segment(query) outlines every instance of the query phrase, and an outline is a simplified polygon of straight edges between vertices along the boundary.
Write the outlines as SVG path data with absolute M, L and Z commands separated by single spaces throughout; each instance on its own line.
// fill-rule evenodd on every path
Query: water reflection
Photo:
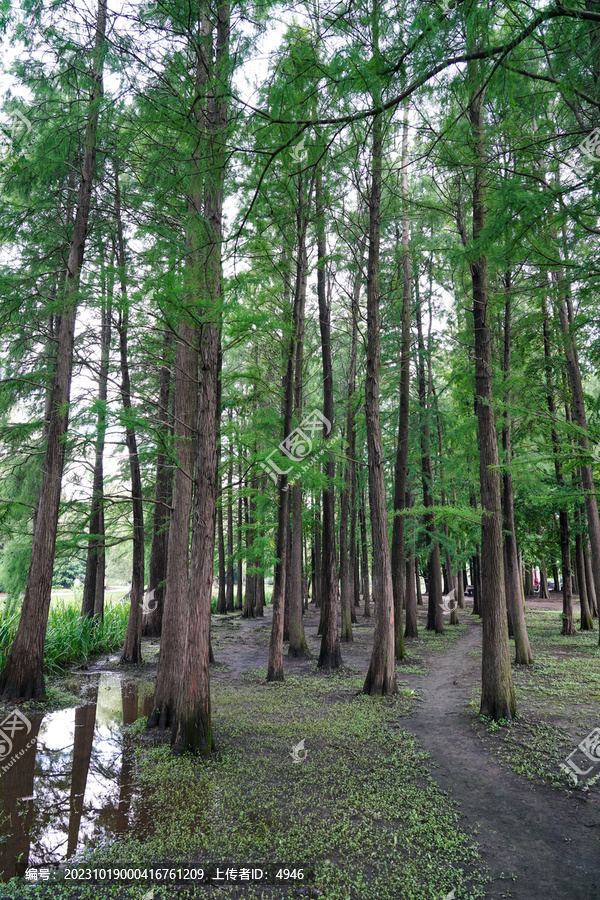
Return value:
M 134 749 L 131 742 L 119 730 L 120 724 L 132 724 L 142 715 L 148 715 L 151 695 L 140 695 L 139 685 L 112 674 L 103 674 L 89 685 L 87 705 L 39 716 L 27 715 L 33 726 L 29 734 L 15 733 L 11 757 L 25 751 L 1 776 L 2 820 L 0 824 L 0 878 L 5 881 L 14 876 L 23 876 L 28 866 L 51 866 L 72 855 L 83 846 L 93 846 L 106 841 L 116 833 L 132 829 L 142 838 L 148 827 L 148 811 L 138 802 L 132 787 Z M 30 747 L 25 747 L 33 738 L 38 738 Z

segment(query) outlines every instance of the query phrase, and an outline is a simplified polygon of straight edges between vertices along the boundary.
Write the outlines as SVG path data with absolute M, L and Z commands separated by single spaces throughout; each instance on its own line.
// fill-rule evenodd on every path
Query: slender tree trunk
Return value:
M 218 614 L 227 614 L 226 588 L 225 543 L 224 534 L 223 511 L 222 506 L 223 494 L 222 490 L 219 490 L 219 499 L 217 515 L 218 555 L 218 569 L 219 575 L 218 596 L 216 610 Z
M 242 488 L 242 462 L 240 457 L 238 470 L 239 484 L 238 507 L 238 538 L 237 579 L 236 610 L 243 610 L 243 540 L 244 508 L 243 497 L 241 492 Z
M 44 466 L 28 576 L 18 629 L 0 676 L 0 696 L 4 702 L 42 698 L 46 695 L 43 672 L 45 636 L 50 604 L 65 448 L 64 438 L 67 432 L 72 369 L 74 336 L 80 273 L 83 260 L 96 158 L 96 140 L 100 103 L 103 92 L 102 80 L 106 23 L 106 0 L 99 0 L 98 6 L 92 74 L 93 84 L 85 131 L 83 164 L 79 188 L 77 209 L 69 253 L 57 345 L 56 365 Z
M 342 663 L 338 623 L 339 603 L 338 577 L 336 555 L 335 514 L 335 458 L 327 453 L 325 469 L 327 482 L 323 494 L 322 578 L 322 603 L 323 627 L 318 667 L 328 670 L 339 667 Z M 333 426 L 334 411 L 333 372 L 331 353 L 330 307 L 327 300 L 325 276 L 326 248 L 324 207 L 321 164 L 318 165 L 316 176 L 316 218 L 318 267 L 317 272 L 317 287 L 322 356 L 324 403 L 323 414 L 329 425 L 324 424 L 324 437 L 328 436 Z
M 426 395 L 425 366 L 425 355 L 420 304 L 417 298 L 417 309 L 416 314 L 419 352 L 417 365 L 418 369 L 418 385 L 421 419 L 420 437 L 421 441 L 421 462 L 423 493 L 423 505 L 428 509 L 433 506 L 431 449 L 430 449 L 429 413 Z M 442 599 L 443 595 L 442 588 L 440 557 L 434 515 L 428 512 L 424 517 L 424 523 L 427 529 L 427 539 L 428 550 L 427 573 L 428 612 L 426 629 L 440 633 L 444 632 Z
M 591 565 L 596 596 L 600 596 L 600 520 L 596 495 L 596 490 L 590 461 L 590 454 L 584 398 L 576 343 L 572 328 L 573 324 L 573 317 L 569 315 L 570 298 L 561 273 L 557 273 L 558 286 L 561 294 L 558 300 L 558 310 L 569 379 L 573 401 L 573 417 L 580 430 L 579 445 L 582 451 L 580 467 L 587 514 L 589 538 L 591 550 Z
M 390 549 L 388 529 L 384 463 L 379 403 L 380 365 L 379 259 L 381 219 L 381 196 L 383 133 L 383 114 L 380 110 L 374 117 L 372 127 L 372 174 L 369 201 L 369 237 L 367 283 L 367 348 L 365 394 L 365 409 L 368 458 L 369 492 L 373 547 L 373 592 L 375 607 L 375 625 L 372 655 L 363 690 L 367 694 L 392 694 L 396 692 L 394 607 Z M 373 0 L 373 48 L 375 57 L 379 57 L 379 0 Z M 382 95 L 378 93 L 376 101 L 380 105 Z
M 361 505 L 359 511 L 359 517 L 361 537 L 362 584 L 364 607 L 363 618 L 370 618 L 370 588 L 367 531 L 366 520 L 366 516 L 365 493 L 363 488 L 361 499 Z
M 585 574 L 585 564 L 583 552 L 583 542 L 581 530 L 582 524 L 580 511 L 576 508 L 575 513 L 576 535 L 576 554 L 575 559 L 578 572 L 578 581 L 580 604 L 580 630 L 593 630 L 593 623 L 588 601 Z
M 552 361 L 549 330 L 549 320 L 546 302 L 543 297 L 542 302 L 543 330 L 547 402 L 551 423 L 551 439 L 553 451 L 556 481 L 560 488 L 564 488 L 565 481 L 562 469 L 560 444 L 555 425 L 556 411 L 552 378 Z M 562 625 L 561 633 L 565 635 L 574 635 L 576 631 L 573 617 L 570 546 L 570 527 L 568 510 L 563 506 L 559 512 L 559 521 L 561 556 L 563 572 L 563 602 Z M 558 570 L 555 563 L 553 563 L 554 590 L 558 592 L 559 586 Z
M 417 602 L 416 589 L 416 571 L 414 537 L 410 542 L 406 573 L 406 620 L 404 638 L 418 638 Z M 412 505 L 410 489 L 407 488 L 405 505 L 408 510 Z
M 475 340 L 477 414 L 479 431 L 480 471 L 480 488 L 482 512 L 481 544 L 482 562 L 482 616 L 483 626 L 482 649 L 482 688 L 480 714 L 496 720 L 513 718 L 517 712 L 511 668 L 506 610 L 503 561 L 501 496 L 498 451 L 492 392 L 492 362 L 487 275 L 487 256 L 482 252 L 470 264 L 473 289 L 473 309 Z M 483 90 L 479 85 L 479 64 L 471 61 L 468 65 L 468 74 L 472 90 L 468 110 L 475 152 L 475 167 L 473 191 L 473 239 L 476 244 L 481 241 L 486 227 L 486 168 L 487 164 L 483 112 Z
M 587 591 L 590 608 L 593 617 L 598 617 L 598 611 L 597 598 L 595 592 L 590 560 L 589 551 L 584 542 L 583 550 L 584 554 L 584 559 Z
M 112 297 L 114 281 L 114 269 L 110 265 L 108 275 L 103 271 L 103 289 L 101 319 L 100 364 L 98 384 L 98 411 L 92 498 L 90 518 L 90 539 L 88 548 L 81 613 L 82 617 L 91 617 L 95 615 L 102 620 L 104 613 L 105 560 L 103 462 L 106 426 L 106 409 L 111 333 Z
M 404 649 L 402 623 L 402 611 L 405 605 L 406 572 L 405 519 L 401 512 L 405 501 L 408 465 L 410 364 L 410 351 L 411 335 L 410 331 L 411 287 L 410 226 L 408 214 L 408 104 L 404 110 L 404 119 L 402 139 L 402 170 L 401 185 L 403 201 L 402 228 L 402 275 L 401 356 L 399 419 L 394 484 L 394 515 L 392 536 L 391 559 L 394 602 L 395 658 L 401 660 L 404 656 Z
M 352 336 L 347 391 L 346 424 L 346 459 L 343 485 L 340 501 L 340 571 L 341 593 L 342 627 L 341 640 L 345 642 L 353 642 L 352 620 L 355 619 L 354 566 L 350 556 L 348 542 L 348 521 L 350 498 L 355 492 L 356 477 L 355 464 L 356 442 L 355 438 L 354 415 L 357 348 L 358 344 L 358 308 L 363 265 L 359 264 L 354 282 L 352 298 Z M 350 548 L 354 551 L 356 537 L 350 529 Z
M 514 516 L 514 492 L 511 468 L 512 446 L 511 438 L 510 389 L 505 387 L 505 401 L 506 407 L 502 435 L 505 458 L 505 469 L 503 477 L 503 497 L 506 588 L 506 599 L 510 624 L 512 628 L 515 644 L 515 664 L 533 664 L 533 658 L 528 637 L 520 591 L 518 560 Z M 506 301 L 505 300 L 503 373 L 506 385 L 510 376 L 511 358 L 511 274 L 508 270 L 505 276 Z
M 416 584 L 417 604 L 419 606 L 423 606 L 424 604 L 421 585 L 421 579 L 420 564 L 418 556 L 415 555 L 415 580 Z
M 545 558 L 542 557 L 540 560 L 540 599 L 548 599 L 549 596 L 548 589 L 547 575 Z
M 234 597 L 234 541 L 233 508 L 234 503 L 233 494 L 233 449 L 230 442 L 229 449 L 228 484 L 227 491 L 227 538 L 226 599 L 228 612 L 233 612 L 235 608 Z M 230 409 L 229 416 L 230 425 L 232 418 L 232 413 Z
M 314 586 L 313 597 L 316 607 L 320 608 L 322 604 L 322 535 L 321 526 L 320 499 L 318 495 L 315 499 L 314 536 Z
M 134 423 L 134 416 L 131 399 L 131 390 L 128 355 L 128 339 L 129 305 L 126 280 L 126 263 L 120 203 L 120 188 L 117 164 L 115 161 L 115 216 L 117 231 L 117 256 L 121 293 L 121 307 L 118 324 L 121 370 L 121 396 L 126 418 L 126 443 L 130 462 L 133 531 L 132 576 L 130 598 L 130 607 L 126 637 L 120 660 L 122 664 L 139 664 L 142 660 L 141 649 L 142 611 L 144 600 L 145 573 L 143 500 L 140 465 Z
M 172 467 L 169 457 L 169 445 L 172 432 L 170 410 L 171 380 L 171 356 L 173 345 L 173 335 L 171 329 L 165 332 L 165 364 L 161 367 L 158 404 L 159 408 L 158 413 L 159 424 L 157 438 L 157 457 L 152 539 L 149 566 L 148 583 L 149 601 L 146 608 L 154 607 L 153 612 L 143 615 L 142 632 L 143 636 L 160 637 L 162 629 L 167 571 L 168 538 L 170 519 L 170 507 L 172 499 Z
M 309 655 L 305 634 L 302 615 L 303 608 L 302 585 L 302 513 L 303 501 L 301 483 L 294 483 L 291 496 L 292 516 L 291 543 L 288 561 L 288 580 L 286 584 L 286 606 L 284 612 L 289 613 L 284 618 L 284 640 L 289 639 L 288 655 L 292 657 L 304 657 Z M 306 283 L 308 263 L 304 235 L 305 202 L 304 195 L 303 177 L 301 173 L 298 177 L 299 193 L 298 216 L 298 231 L 301 236 L 299 243 L 299 289 L 300 293 L 295 322 L 295 345 L 294 404 L 297 420 L 301 422 L 303 407 L 303 380 Z

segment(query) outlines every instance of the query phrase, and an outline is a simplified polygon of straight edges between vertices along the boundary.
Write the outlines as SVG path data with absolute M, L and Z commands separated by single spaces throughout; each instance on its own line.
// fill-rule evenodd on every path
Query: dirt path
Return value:
M 403 727 L 413 732 L 432 756 L 434 780 L 459 804 L 462 815 L 461 826 L 468 832 L 476 832 L 481 854 L 491 871 L 493 881 L 485 895 L 492 900 L 509 897 L 515 900 L 597 900 L 600 896 L 600 805 L 562 793 L 549 787 L 535 786 L 526 779 L 500 766 L 484 748 L 480 739 L 472 730 L 467 706 L 472 687 L 480 681 L 479 663 L 467 654 L 481 642 L 481 624 L 469 616 L 460 615 L 468 625 L 468 632 L 446 652 L 429 658 L 430 673 L 412 681 L 423 698 L 416 717 L 400 721 Z
M 600 803 L 544 786 L 535 786 L 523 777 L 499 765 L 472 729 L 472 715 L 468 706 L 472 688 L 480 682 L 480 662 L 469 655 L 481 642 L 481 623 L 468 612 L 459 614 L 468 627 L 466 634 L 443 652 L 428 653 L 416 642 L 415 651 L 425 655 L 430 670 L 428 675 L 399 674 L 403 681 L 417 690 L 423 699 L 414 717 L 400 720 L 399 725 L 413 732 L 432 756 L 432 777 L 459 805 L 462 829 L 474 836 L 493 879 L 486 892 L 488 900 L 600 900 Z M 215 652 L 218 665 L 210 676 L 219 680 L 267 665 L 271 610 L 268 606 L 264 620 L 249 621 L 239 619 L 215 623 Z M 367 672 L 371 649 L 373 620 L 363 620 L 361 610 L 354 630 L 355 642 L 341 647 L 344 663 L 360 672 Z M 319 651 L 317 611 L 311 608 L 305 619 L 306 638 L 314 660 L 291 660 L 284 654 L 285 673 L 301 673 L 313 665 Z

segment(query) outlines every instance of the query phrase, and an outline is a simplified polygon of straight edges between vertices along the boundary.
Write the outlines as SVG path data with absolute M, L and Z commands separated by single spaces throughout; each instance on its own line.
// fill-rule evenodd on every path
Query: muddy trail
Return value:
M 408 646 L 409 653 L 424 655 L 429 671 L 425 676 L 398 672 L 402 683 L 416 690 L 421 698 L 414 717 L 400 719 L 399 724 L 416 735 L 431 756 L 432 778 L 459 806 L 462 828 L 476 840 L 492 880 L 485 892 L 489 900 L 508 898 L 515 900 L 599 900 L 600 888 L 600 794 L 568 793 L 545 785 L 536 785 L 498 762 L 473 728 L 475 714 L 469 705 L 472 689 L 481 683 L 480 661 L 469 654 L 481 645 L 481 622 L 468 612 L 459 613 L 461 622 L 467 624 L 467 632 L 445 651 L 428 652 L 418 641 Z M 267 606 L 264 620 L 221 619 L 214 629 L 217 666 L 211 672 L 216 680 L 267 666 L 271 608 Z M 373 619 L 365 620 L 360 609 L 354 631 L 354 643 L 342 645 L 343 664 L 362 674 L 367 672 L 372 643 Z M 305 631 L 313 660 L 295 660 L 284 656 L 285 672 L 300 674 L 313 666 L 319 651 L 317 611 L 311 608 L 305 618 Z M 419 608 L 420 627 L 424 626 L 425 607 Z M 530 604 L 553 609 L 553 601 Z

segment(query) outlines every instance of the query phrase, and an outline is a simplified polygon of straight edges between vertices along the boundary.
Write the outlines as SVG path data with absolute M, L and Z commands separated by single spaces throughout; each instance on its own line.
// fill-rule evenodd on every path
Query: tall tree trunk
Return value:
M 583 549 L 588 600 L 591 612 L 593 617 L 598 617 L 598 608 L 591 568 L 590 558 L 587 546 L 584 544 Z
M 216 610 L 218 614 L 227 614 L 226 589 L 225 541 L 224 534 L 223 511 L 222 505 L 223 499 L 223 494 L 222 489 L 219 489 L 219 496 L 217 516 L 218 552 L 218 569 L 219 575 L 218 596 Z
M 206 134 L 209 176 L 204 179 L 204 213 L 194 218 L 194 275 L 200 288 L 198 310 L 200 322 L 199 381 L 197 416 L 197 447 L 194 474 L 194 486 L 188 603 L 189 614 L 186 645 L 179 685 L 176 720 L 172 733 L 172 741 L 175 751 L 210 752 L 214 747 L 211 719 L 209 662 L 210 658 L 210 622 L 212 593 L 216 506 L 218 490 L 218 444 L 221 270 L 223 189 L 226 154 L 227 104 L 229 77 L 230 10 L 228 2 L 220 2 L 216 10 L 216 34 L 213 42 L 207 20 L 203 21 L 203 35 L 207 36 L 198 45 L 198 67 L 209 73 L 209 89 L 205 123 L 200 108 L 196 112 L 200 140 Z M 206 160 L 195 159 L 195 180 L 206 165 Z
M 425 354 L 420 303 L 417 297 L 416 317 L 418 340 L 418 386 L 421 420 L 420 434 L 421 444 L 421 459 L 423 504 L 426 509 L 433 507 L 433 483 L 430 442 L 429 413 L 426 395 L 425 364 Z M 444 632 L 442 599 L 443 599 L 439 548 L 435 520 L 432 513 L 427 513 L 424 517 L 424 523 L 427 529 L 428 560 L 427 564 L 428 582 L 427 586 L 428 600 L 428 612 L 426 629 L 440 633 Z
M 416 570 L 414 538 L 410 542 L 408 562 L 406 568 L 406 621 L 404 635 L 405 638 L 418 638 L 418 632 L 417 607 L 416 584 Z M 412 506 L 412 502 L 410 488 L 407 488 L 406 495 L 405 504 L 406 510 Z
M 540 560 L 540 599 L 548 599 L 549 595 L 548 590 L 547 574 L 545 558 L 543 556 Z
M 320 498 L 318 494 L 314 501 L 314 526 L 313 530 L 314 552 L 314 583 L 313 598 L 316 607 L 320 608 L 322 604 L 322 540 L 320 505 Z
M 528 637 L 520 591 L 520 584 L 514 515 L 514 492 L 511 468 L 512 447 L 511 436 L 510 389 L 505 386 L 505 410 L 502 437 L 505 457 L 505 470 L 503 476 L 503 497 L 506 588 L 506 600 L 515 643 L 515 664 L 533 664 L 533 658 Z M 505 287 L 506 291 L 504 329 L 504 350 L 503 369 L 506 386 L 510 377 L 511 357 L 511 274 L 508 269 L 505 276 Z
M 368 543 L 366 517 L 365 493 L 363 488 L 361 495 L 361 505 L 359 509 L 359 517 L 361 540 L 361 553 L 362 585 L 364 608 L 363 618 L 370 618 L 370 585 L 369 572 Z
M 103 270 L 103 285 L 101 319 L 100 364 L 98 383 L 98 412 L 92 499 L 90 517 L 90 537 L 88 548 L 81 613 L 82 617 L 91 617 L 95 615 L 102 619 L 104 614 L 105 561 L 103 458 L 104 453 L 106 426 L 106 410 L 111 334 L 112 298 L 114 282 L 114 267 L 110 265 L 108 274 Z
M 593 623 L 588 601 L 585 574 L 585 564 L 583 552 L 583 540 L 581 531 L 582 525 L 582 520 L 580 511 L 577 507 L 575 511 L 576 539 L 576 554 L 575 559 L 578 572 L 578 580 L 580 604 L 580 630 L 593 630 Z
M 364 693 L 385 695 L 396 693 L 394 606 L 390 548 L 388 529 L 384 463 L 379 402 L 380 366 L 379 256 L 380 246 L 383 131 L 383 111 L 377 111 L 372 126 L 371 186 L 369 198 L 369 237 L 367 283 L 367 346 L 365 396 L 365 410 L 367 437 L 369 489 L 373 550 L 373 592 L 375 607 L 375 623 L 373 648 L 369 668 L 363 688 Z M 374 0 L 372 22 L 374 59 L 379 58 L 379 25 L 380 7 L 379 0 Z M 380 107 L 381 95 L 379 87 L 375 101 Z
M 240 457 L 238 472 L 239 483 L 238 506 L 238 519 L 237 542 L 238 553 L 237 554 L 237 581 L 236 604 L 236 610 L 243 610 L 243 536 L 244 514 L 244 505 L 242 493 L 243 482 L 242 477 L 242 462 Z
M 74 335 L 80 275 L 83 260 L 96 158 L 96 139 L 101 98 L 103 94 L 102 80 L 106 23 L 106 0 L 98 0 L 98 6 L 92 74 L 93 84 L 85 129 L 84 156 L 78 196 L 78 202 L 70 248 L 57 343 L 56 365 L 43 474 L 26 588 L 18 629 L 0 676 L 0 697 L 6 702 L 22 699 L 42 698 L 46 695 L 43 671 L 45 636 L 49 611 L 65 449 L 72 370 Z
M 169 455 L 169 445 L 172 432 L 170 409 L 171 381 L 171 356 L 173 345 L 173 334 L 169 328 L 165 333 L 165 364 L 161 367 L 159 388 L 158 409 L 157 454 L 152 538 L 149 565 L 148 581 L 149 601 L 146 608 L 154 607 L 153 612 L 143 615 L 142 636 L 159 637 L 162 631 L 167 570 L 168 539 L 170 519 L 170 507 L 172 499 L 172 467 Z
M 286 609 L 288 622 L 284 621 L 284 638 L 289 640 L 288 655 L 292 657 L 304 657 L 309 655 L 306 640 L 302 616 L 303 599 L 302 594 L 302 510 L 303 504 L 301 484 L 297 482 L 292 486 L 291 499 L 292 515 L 291 544 L 288 562 L 289 579 L 286 585 Z M 300 294 L 295 323 L 295 345 L 294 404 L 297 420 L 301 422 L 303 407 L 303 379 L 306 283 L 308 265 L 303 221 L 305 217 L 304 180 L 301 172 L 298 176 L 298 232 L 300 237 L 298 250 L 300 269 L 298 276 Z
M 144 600 L 145 573 L 143 499 L 140 467 L 134 423 L 134 414 L 131 401 L 131 390 L 128 355 L 129 302 L 127 293 L 125 252 L 120 201 L 120 188 L 117 164 L 115 160 L 114 170 L 115 178 L 115 215 L 117 231 L 117 256 L 121 293 L 121 308 L 119 312 L 118 326 L 121 370 L 121 396 L 126 419 L 126 443 L 130 462 L 133 534 L 132 573 L 130 600 L 130 607 L 126 637 L 120 660 L 122 664 L 139 664 L 142 660 L 141 649 L 142 611 Z
M 351 496 L 355 495 L 356 477 L 355 461 L 356 449 L 356 441 L 354 420 L 356 380 L 356 366 L 358 339 L 358 310 L 362 272 L 362 254 L 354 281 L 352 297 L 352 335 L 347 388 L 346 429 L 346 457 L 344 479 L 340 500 L 340 572 L 341 594 L 342 626 L 341 640 L 345 642 L 353 642 L 352 621 L 357 619 L 354 613 L 355 604 L 354 565 L 350 555 L 348 543 L 348 519 Z M 355 541 L 355 533 L 350 528 L 350 547 L 354 555 Z
M 410 226 L 408 214 L 408 105 L 405 105 L 402 141 L 402 170 L 401 185 L 403 201 L 402 226 L 402 283 L 400 395 L 398 433 L 394 483 L 394 513 L 391 554 L 392 577 L 394 601 L 395 655 L 396 659 L 402 659 L 404 655 L 404 646 L 402 626 L 402 611 L 405 605 L 406 572 L 405 525 L 405 517 L 399 514 L 405 502 L 408 464 L 409 407 L 410 371 L 410 316 L 412 295 L 411 290 Z
M 332 454 L 327 454 L 325 469 L 327 482 L 323 494 L 322 573 L 322 603 L 323 625 L 318 667 L 326 670 L 339 667 L 342 663 L 338 622 L 339 600 L 335 526 L 335 459 Z M 328 436 L 333 426 L 334 412 L 333 372 L 331 350 L 330 306 L 327 299 L 325 278 L 326 246 L 322 172 L 321 163 L 317 167 L 315 204 L 317 239 L 317 287 L 321 343 L 324 399 L 323 414 L 329 425 L 324 424 L 324 437 Z
M 573 402 L 573 418 L 580 430 L 579 445 L 582 451 L 580 465 L 582 482 L 587 513 L 589 538 L 591 550 L 591 565 L 596 595 L 600 596 L 600 520 L 596 495 L 596 490 L 590 461 L 590 449 L 588 437 L 584 397 L 576 343 L 573 331 L 573 315 L 569 315 L 570 307 L 570 298 L 565 280 L 560 272 L 555 276 L 560 294 L 558 298 L 558 311 L 569 380 Z
M 272 597 L 273 613 L 268 662 L 267 681 L 284 681 L 283 658 L 283 649 L 285 625 L 285 606 L 288 589 L 287 579 L 289 567 L 290 491 L 286 474 L 279 474 L 278 479 L 278 510 L 275 566 Z M 305 266 L 305 248 L 307 217 L 304 210 L 304 195 L 301 177 L 298 186 L 299 201 L 296 216 L 298 250 L 292 312 L 291 333 L 288 349 L 285 375 L 283 381 L 284 415 L 284 440 L 291 434 L 294 404 L 294 377 L 296 358 L 296 346 L 300 332 L 304 298 L 306 271 Z
M 482 616 L 483 626 L 482 649 L 482 688 L 480 713 L 497 721 L 504 718 L 510 720 L 516 715 L 516 703 L 511 669 L 506 611 L 503 561 L 501 493 L 497 439 L 493 408 L 491 335 L 489 320 L 489 302 L 487 278 L 487 257 L 483 251 L 470 263 L 473 291 L 473 309 L 475 340 L 475 368 L 480 460 L 480 486 L 482 513 L 481 543 L 482 565 Z M 477 62 L 469 62 L 468 73 L 472 91 L 469 102 L 468 114 L 471 125 L 475 156 L 475 166 L 473 192 L 473 240 L 476 245 L 482 240 L 486 227 L 486 168 L 487 164 L 483 112 L 484 89 L 480 87 L 479 66 Z
M 550 340 L 548 311 L 546 301 L 542 297 L 543 337 L 544 347 L 547 402 L 551 423 L 551 439 L 553 452 L 556 481 L 560 489 L 565 487 L 565 479 L 562 469 L 560 443 L 555 425 L 556 411 L 552 378 L 552 360 Z M 563 506 L 559 511 L 559 521 L 561 556 L 563 572 L 563 608 L 561 633 L 565 635 L 574 635 L 576 631 L 573 616 L 570 547 L 570 530 L 569 515 L 567 509 Z M 554 590 L 558 591 L 559 587 L 558 570 L 553 562 Z
M 235 608 L 234 597 L 234 536 L 233 513 L 234 500 L 233 497 L 233 449 L 230 436 L 229 451 L 229 458 L 227 488 L 227 539 L 226 598 L 227 612 L 233 612 Z M 232 412 L 230 409 L 229 414 L 230 426 L 232 419 Z

